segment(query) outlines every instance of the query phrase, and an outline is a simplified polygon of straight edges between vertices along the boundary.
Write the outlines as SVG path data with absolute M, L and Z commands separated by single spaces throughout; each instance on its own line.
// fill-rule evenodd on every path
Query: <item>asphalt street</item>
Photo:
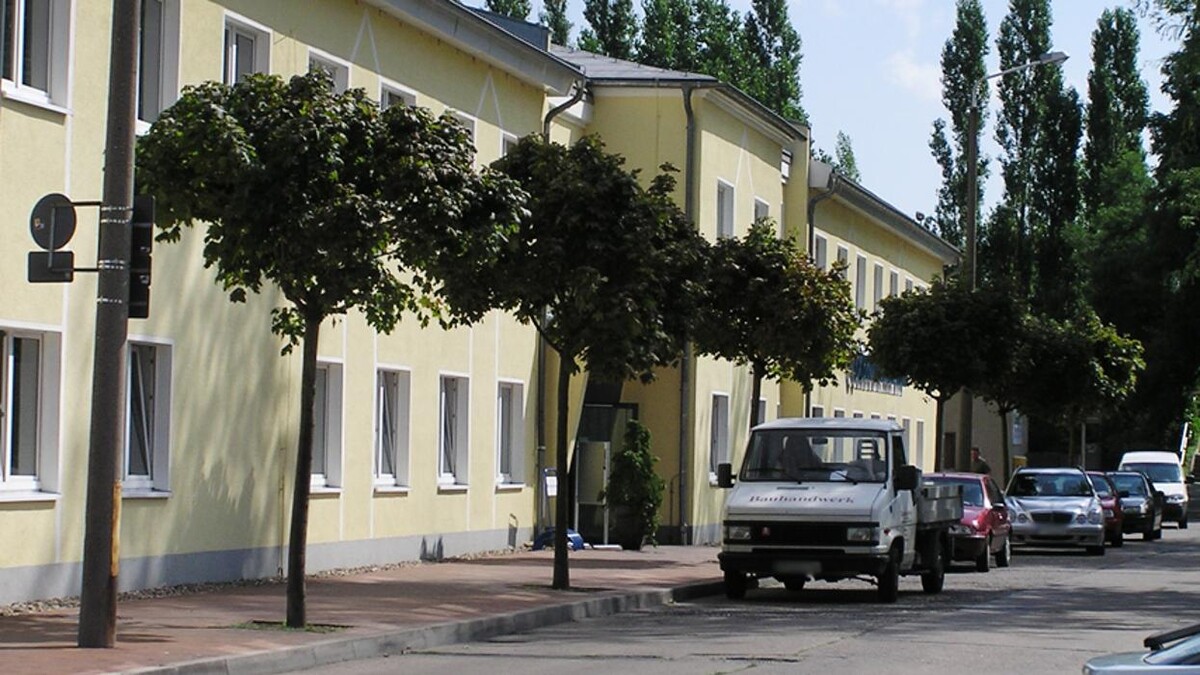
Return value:
M 489 641 L 454 645 L 375 660 L 350 662 L 310 672 L 334 675 L 381 673 L 439 673 L 548 675 L 629 672 L 654 674 L 753 673 L 1042 673 L 1077 672 L 1090 657 L 1120 651 L 1138 651 L 1145 635 L 1200 621 L 1200 527 L 1183 530 L 1166 527 L 1161 541 L 1145 542 L 1135 537 L 1100 558 L 1073 552 L 1018 551 L 1012 567 L 980 574 L 958 565 L 948 577 L 943 594 L 923 595 L 917 576 L 902 580 L 900 601 L 894 605 L 877 604 L 873 587 L 864 582 L 816 583 L 796 594 L 768 581 L 739 602 L 718 597 L 499 637 Z

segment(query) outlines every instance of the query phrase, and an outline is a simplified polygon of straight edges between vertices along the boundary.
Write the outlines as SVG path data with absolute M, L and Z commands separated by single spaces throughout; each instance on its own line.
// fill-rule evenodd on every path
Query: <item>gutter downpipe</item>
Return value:
M 535 537 L 545 529 L 546 524 L 543 520 L 552 519 L 549 513 L 543 514 L 543 507 L 549 509 L 545 481 L 543 475 L 546 464 L 546 377 L 547 343 L 539 332 L 537 337 L 536 352 L 536 386 L 537 390 L 536 409 L 536 478 L 537 507 L 535 511 L 537 520 L 533 529 Z M 543 139 L 549 143 L 552 120 L 582 100 L 586 92 L 586 81 L 576 81 L 573 87 L 574 92 L 570 99 L 548 111 L 544 118 L 542 133 Z
M 685 344 L 680 366 L 679 469 L 678 477 L 680 544 L 687 545 L 691 543 L 691 533 L 687 518 L 689 496 L 688 489 L 688 472 L 691 449 L 691 407 L 693 395 L 692 364 L 694 353 L 692 342 L 688 340 Z M 685 179 L 685 217 L 696 227 L 696 155 L 697 131 L 691 97 L 695 89 L 693 85 L 685 84 L 682 89 L 686 124 Z
M 834 196 L 838 191 L 841 185 L 838 172 L 834 170 L 830 174 L 825 191 L 818 195 L 809 199 L 807 204 L 808 250 L 810 259 L 813 255 L 815 246 L 815 217 L 816 209 L 819 203 Z M 806 384 L 804 400 L 804 416 L 809 415 L 811 410 L 811 383 Z

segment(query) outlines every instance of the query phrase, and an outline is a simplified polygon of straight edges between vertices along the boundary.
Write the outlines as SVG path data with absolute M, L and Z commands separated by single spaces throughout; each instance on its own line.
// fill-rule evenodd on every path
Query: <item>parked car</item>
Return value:
M 1021 467 L 1013 474 L 1006 492 L 1006 500 L 1012 525 L 1012 542 L 1014 546 L 1085 547 L 1091 555 L 1103 555 L 1105 551 L 1105 525 L 1101 503 L 1085 473 L 1077 468 L 1033 468 Z
M 1123 532 L 1128 533 L 1141 533 L 1146 541 L 1161 538 L 1163 514 L 1163 494 L 1155 490 L 1147 477 L 1142 473 L 1135 471 L 1115 471 L 1106 474 L 1117 487 L 1123 513 Z
M 1091 659 L 1084 664 L 1083 671 L 1084 675 L 1097 675 L 1175 673 L 1194 673 L 1200 669 L 1200 623 L 1182 628 L 1149 636 L 1142 642 L 1149 652 L 1130 652 L 1107 655 Z
M 992 477 L 983 474 L 965 473 L 935 473 L 924 476 L 926 481 L 941 484 L 959 485 L 962 489 L 963 515 L 959 525 L 951 527 L 952 560 L 974 562 L 977 571 L 988 572 L 993 556 L 997 567 L 1008 567 L 1011 560 L 1011 525 L 1003 494 Z
M 1187 529 L 1188 494 L 1179 455 L 1169 451 L 1132 451 L 1124 453 L 1118 469 L 1124 471 L 1138 471 L 1147 475 L 1154 489 L 1164 494 L 1164 520 L 1176 522 L 1180 529 Z
M 1120 504 L 1117 488 L 1103 472 L 1089 471 L 1087 475 L 1101 502 L 1104 513 L 1106 534 L 1109 544 L 1115 547 L 1123 547 L 1123 511 Z

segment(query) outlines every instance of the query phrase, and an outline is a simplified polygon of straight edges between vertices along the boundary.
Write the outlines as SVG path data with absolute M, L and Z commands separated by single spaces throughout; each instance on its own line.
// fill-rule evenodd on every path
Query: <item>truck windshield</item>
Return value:
M 822 431 L 809 429 L 775 429 L 754 431 L 739 477 L 739 481 L 853 482 L 885 482 L 887 477 L 887 463 L 886 438 L 882 433 L 859 430 Z
M 1161 463 L 1128 463 L 1121 466 L 1121 470 L 1136 471 L 1143 473 L 1154 483 L 1182 483 L 1183 479 L 1180 465 L 1175 464 Z

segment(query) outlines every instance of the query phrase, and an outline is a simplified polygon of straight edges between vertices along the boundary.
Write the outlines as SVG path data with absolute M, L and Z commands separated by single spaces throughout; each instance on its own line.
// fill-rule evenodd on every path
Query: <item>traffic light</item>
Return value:
M 151 195 L 138 195 L 134 199 L 131 227 L 129 273 L 128 318 L 148 319 L 149 309 L 152 259 L 151 255 L 154 236 L 155 201 Z

